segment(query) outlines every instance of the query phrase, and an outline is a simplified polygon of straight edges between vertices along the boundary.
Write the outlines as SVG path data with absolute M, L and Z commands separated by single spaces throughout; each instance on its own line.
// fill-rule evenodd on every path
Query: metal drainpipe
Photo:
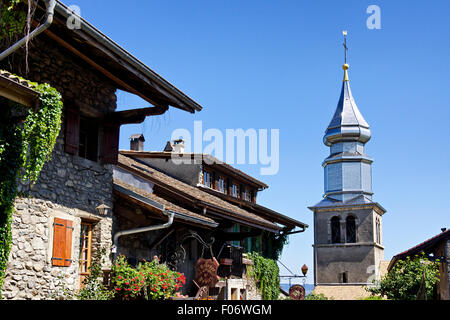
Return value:
M 25 44 L 28 38 L 28 41 L 32 39 L 41 33 L 49 27 L 52 23 L 53 22 L 54 10 L 56 4 L 56 0 L 49 0 L 46 2 L 47 8 L 47 18 L 44 24 L 43 24 L 36 29 L 26 37 L 23 38 L 7 49 L 0 54 L 0 61 L 2 60 L 17 50 Z
M 163 214 L 167 215 L 169 218 L 168 222 L 164 224 L 158 225 L 153 225 L 146 227 L 137 228 L 128 230 L 124 230 L 116 233 L 114 236 L 114 242 L 115 250 L 114 259 L 115 261 L 118 255 L 118 241 L 120 236 L 139 233 L 156 230 L 163 229 L 167 228 L 171 226 L 173 222 L 174 214 L 173 212 L 167 211 L 164 208 L 163 213 Z

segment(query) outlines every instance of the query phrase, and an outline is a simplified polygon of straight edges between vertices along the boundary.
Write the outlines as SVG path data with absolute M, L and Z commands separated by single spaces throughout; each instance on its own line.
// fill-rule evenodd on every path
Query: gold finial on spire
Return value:
M 345 64 L 343 65 L 344 75 L 344 80 L 342 81 L 349 81 L 348 74 L 347 70 L 349 69 L 349 65 L 347 63 L 347 53 L 348 49 L 346 39 L 347 34 L 347 30 L 345 30 L 342 32 L 344 37 L 344 41 L 343 45 L 345 50 L 344 49 L 345 55 Z

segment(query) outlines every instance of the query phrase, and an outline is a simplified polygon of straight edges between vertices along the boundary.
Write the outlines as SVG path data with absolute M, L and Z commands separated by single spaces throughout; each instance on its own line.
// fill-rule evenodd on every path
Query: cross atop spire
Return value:
M 343 42 L 345 57 L 345 64 L 343 65 L 344 75 L 344 80 L 342 81 L 349 81 L 348 74 L 347 70 L 349 69 L 349 65 L 347 63 L 347 54 L 348 50 L 346 38 L 347 36 L 347 30 L 345 30 L 342 32 L 344 36 L 344 44 Z
M 344 49 L 345 55 L 345 64 L 347 64 L 347 55 L 348 49 L 346 39 L 347 34 L 347 30 L 345 30 L 342 32 L 344 37 L 344 41 L 343 45 L 345 50 Z

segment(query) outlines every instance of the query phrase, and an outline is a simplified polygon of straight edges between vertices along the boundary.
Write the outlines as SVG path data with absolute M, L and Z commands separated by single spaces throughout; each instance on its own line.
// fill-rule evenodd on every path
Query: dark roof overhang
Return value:
M 225 200 L 232 202 L 237 205 L 246 209 L 250 209 L 253 213 L 261 217 L 270 221 L 278 223 L 286 227 L 282 228 L 286 231 L 290 231 L 298 227 L 302 228 L 304 232 L 304 230 L 309 227 L 309 225 L 287 216 L 268 208 L 258 204 L 252 202 L 246 201 L 232 197 L 216 190 L 202 186 L 199 186 L 200 189 L 204 191 L 219 197 Z
M 149 207 L 158 208 L 162 211 L 166 210 L 170 212 L 174 213 L 174 217 L 175 221 L 185 222 L 192 225 L 204 227 L 209 228 L 216 228 L 219 224 L 209 219 L 204 219 L 194 216 L 189 215 L 175 210 L 165 209 L 164 205 L 141 195 L 118 184 L 114 184 L 113 187 L 115 192 L 117 192 L 121 196 L 127 199 L 131 200 L 139 205 L 146 207 L 151 206 Z

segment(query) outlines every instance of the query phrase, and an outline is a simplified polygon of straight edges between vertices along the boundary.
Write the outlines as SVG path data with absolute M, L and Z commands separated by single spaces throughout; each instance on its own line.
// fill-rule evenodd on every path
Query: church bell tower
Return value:
M 369 284 L 377 277 L 380 263 L 383 259 L 384 248 L 382 242 L 382 217 L 386 210 L 379 204 L 372 200 L 372 168 L 373 159 L 365 153 L 365 146 L 371 137 L 370 127 L 359 111 L 351 92 L 348 73 L 349 66 L 346 60 L 343 66 L 344 74 L 340 96 L 335 113 L 325 132 L 323 143 L 330 148 L 330 154 L 322 164 L 324 171 L 324 191 L 323 200 L 309 208 L 314 214 L 314 285 L 363 285 Z M 344 46 L 347 51 L 346 41 Z

